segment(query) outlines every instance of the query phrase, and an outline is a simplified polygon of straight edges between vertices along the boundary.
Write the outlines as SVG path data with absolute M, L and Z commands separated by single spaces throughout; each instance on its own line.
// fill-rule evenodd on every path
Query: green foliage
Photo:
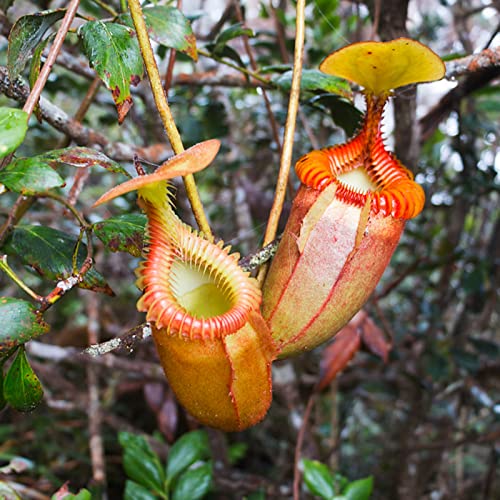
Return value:
M 68 491 L 64 492 L 58 492 L 51 497 L 51 500 L 92 500 L 92 496 L 90 492 L 86 489 L 81 489 L 77 494 L 73 494 Z
M 2 361 L 2 355 L 15 347 L 41 335 L 48 332 L 50 326 L 44 322 L 41 314 L 37 313 L 33 305 L 25 300 L 7 297 L 0 297 L 0 323 L 2 327 L 0 334 L 0 364 Z
M 142 214 L 124 214 L 95 223 L 93 226 L 94 233 L 105 245 L 110 250 L 114 252 L 123 251 L 137 257 L 141 256 L 144 242 L 144 237 L 146 222 L 146 216 Z
M 207 434 L 203 431 L 193 431 L 185 434 L 174 443 L 170 450 L 166 467 L 162 465 L 160 460 L 143 437 L 124 432 L 119 433 L 119 440 L 124 450 L 123 459 L 123 466 L 128 476 L 132 480 L 127 480 L 124 498 L 128 500 L 142 499 L 147 500 L 160 498 L 180 500 L 188 498 L 194 500 L 202 499 L 210 490 L 212 485 L 212 463 L 208 460 L 210 455 Z
M 143 64 L 137 40 L 130 28 L 114 23 L 98 21 L 88 21 L 79 30 L 79 35 L 82 41 L 83 52 L 87 57 L 90 64 L 96 71 L 106 86 L 111 92 L 118 111 L 119 122 L 123 121 L 132 103 L 130 92 L 130 85 L 137 85 L 143 77 Z
M 373 489 L 373 480 L 372 476 L 350 482 L 347 478 L 339 474 L 333 474 L 325 464 L 315 460 L 303 459 L 302 463 L 304 470 L 304 482 L 310 492 L 314 495 L 326 500 L 369 500 Z
M 86 245 L 75 238 L 69 236 L 63 232 L 50 227 L 30 225 L 20 225 L 14 229 L 3 249 L 9 255 L 17 256 L 24 264 L 29 266 L 42 276 L 49 280 L 64 280 L 76 274 L 83 264 L 87 256 L 87 250 Z M 91 268 L 78 283 L 79 287 L 111 295 L 113 292 L 102 276 L 95 268 Z
M 4 157 L 15 150 L 24 140 L 28 127 L 28 117 L 27 113 L 19 109 L 4 107 L 0 107 L 0 158 Z
M 17 353 L 3 380 L 3 396 L 6 402 L 16 410 L 24 412 L 31 411 L 37 407 L 43 397 L 43 390 L 40 381 L 33 371 L 27 359 L 24 347 L 19 347 Z
M 52 188 L 63 186 L 65 182 L 61 176 L 52 168 L 48 165 L 40 164 L 36 157 L 30 158 L 21 158 L 14 161 L 8 165 L 4 170 L 0 171 L 0 182 L 4 184 L 9 190 L 26 195 L 32 195 L 46 191 Z
M 192 59 L 196 61 L 198 56 L 197 55 L 196 40 L 189 21 L 180 10 L 174 7 L 162 5 L 153 5 L 143 8 L 144 17 L 150 37 L 164 47 L 173 48 L 187 55 Z M 123 14 L 119 16 L 121 22 L 134 29 L 133 22 L 129 14 Z
M 36 49 L 41 42 L 48 29 L 57 21 L 63 18 L 65 13 L 65 9 L 57 9 L 59 10 L 46 11 L 23 16 L 18 19 L 12 28 L 9 35 L 8 60 L 7 64 L 11 80 L 15 80 L 23 70 L 26 64 L 33 55 Z
M 352 91 L 347 81 L 343 79 L 326 74 L 318 70 L 312 69 L 306 69 L 302 72 L 301 79 L 301 91 L 316 93 L 319 91 L 320 93 L 327 92 L 325 93 L 336 94 L 348 98 L 352 98 Z M 292 71 L 288 71 L 278 76 L 273 82 L 288 93 L 291 89 L 292 75 Z

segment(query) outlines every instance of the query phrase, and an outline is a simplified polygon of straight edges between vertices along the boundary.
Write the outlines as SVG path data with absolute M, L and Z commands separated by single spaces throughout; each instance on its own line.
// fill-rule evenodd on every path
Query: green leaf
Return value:
M 159 458 L 151 449 L 148 443 L 142 436 L 138 436 L 127 432 L 119 432 L 119 441 L 124 450 L 123 461 L 123 466 L 127 474 L 132 480 L 150 490 L 158 492 L 162 492 L 164 487 L 165 477 L 162 465 Z
M 16 150 L 18 146 L 22 143 L 26 134 L 28 127 L 28 114 L 24 111 L 18 109 L 6 107 L 0 107 L 0 158 L 1 158 Z
M 73 254 L 77 243 L 77 239 L 69 236 L 63 232 L 46 226 L 20 225 L 15 227 L 5 245 L 4 249 L 7 254 L 15 256 L 25 264 L 36 270 L 39 274 L 50 280 L 57 281 L 66 279 L 73 275 Z M 82 281 L 78 283 L 78 287 L 91 290 L 109 295 L 114 295 L 112 290 L 106 283 L 101 274 L 92 267 L 84 276 Z M 86 244 L 81 243 L 78 249 L 76 262 L 78 271 L 83 264 L 87 254 Z
M 360 127 L 363 115 L 351 102 L 337 95 L 331 94 L 322 94 L 311 99 L 308 101 L 312 106 L 317 107 L 324 111 L 329 113 L 336 124 L 345 130 L 347 136 L 352 136 L 356 130 Z
M 158 496 L 152 493 L 146 488 L 131 480 L 127 480 L 125 486 L 124 496 L 124 500 L 157 500 Z
M 452 348 L 450 352 L 455 362 L 459 367 L 468 372 L 472 374 L 476 373 L 480 367 L 480 361 L 478 355 L 474 353 L 469 352 L 463 349 L 456 347 L 457 348 Z
M 496 342 L 486 339 L 471 337 L 469 337 L 468 340 L 472 345 L 478 353 L 486 356 L 492 359 L 497 359 L 500 353 L 500 345 Z
M 332 474 L 326 465 L 316 460 L 303 459 L 302 461 L 304 469 L 304 481 L 310 492 L 325 499 L 331 499 L 336 493 L 333 486 L 333 481 L 334 479 Z
M 314 69 L 307 69 L 302 71 L 301 80 L 301 91 L 318 92 L 316 91 L 325 92 L 332 94 L 336 94 L 348 99 L 352 99 L 352 89 L 346 80 L 329 75 Z M 291 89 L 291 86 L 293 71 L 287 71 L 274 79 L 274 83 L 287 92 Z
M 105 244 L 107 248 L 114 252 L 123 251 L 127 252 L 134 256 L 141 257 L 144 240 L 145 228 L 147 220 L 146 216 L 142 214 L 125 214 L 107 219 L 94 224 L 93 229 L 96 236 Z
M 51 42 L 56 35 L 54 32 L 37 45 L 30 62 L 29 81 L 30 88 L 33 88 L 39 76 L 42 64 L 41 60 L 43 53 L 49 42 Z M 40 123 L 42 123 L 42 113 L 38 101 L 34 109 L 34 113 Z
M 204 497 L 209 491 L 212 485 L 212 464 L 209 461 L 195 468 L 189 469 L 180 476 L 177 481 L 172 496 L 173 500 L 183 500 L 187 499 L 192 500 L 198 500 Z
M 5 400 L 16 410 L 25 412 L 34 410 L 43 398 L 43 391 L 40 381 L 33 371 L 27 359 L 25 352 L 24 347 L 20 347 L 15 358 L 6 374 L 3 385 Z
M 171 448 L 169 453 L 166 471 L 167 477 L 167 482 L 170 482 L 179 474 L 195 462 L 210 457 L 208 437 L 205 431 L 201 430 L 187 432 L 175 442 Z
M 76 494 L 68 492 L 60 492 L 68 486 L 63 486 L 59 491 L 52 495 L 51 500 L 92 500 L 92 496 L 90 492 L 86 489 L 82 489 Z
M 225 45 L 220 47 L 221 48 L 215 49 L 215 44 L 207 44 L 206 47 L 208 51 L 213 53 L 217 57 L 222 58 L 226 58 L 234 61 L 239 67 L 245 68 L 245 65 L 239 54 L 236 50 L 229 46 Z
M 4 500 L 22 500 L 15 490 L 14 490 L 6 483 L 2 481 L 0 481 L 0 498 Z
M 365 478 L 353 481 L 343 490 L 342 495 L 348 500 L 369 500 L 372 493 L 373 487 L 373 478 L 374 477 L 370 476 Z
M 37 313 L 33 305 L 27 301 L 19 299 L 6 297 L 0 297 L 0 323 L 3 327 L 0 331 L 0 366 L 5 360 L 3 353 L 7 354 L 11 349 L 32 339 L 41 336 L 49 331 L 49 325 L 43 321 L 42 315 Z
M 106 86 L 111 91 L 118 113 L 118 120 L 121 124 L 132 104 L 132 99 L 130 93 L 130 84 L 137 85 L 143 77 L 143 66 L 142 59 L 135 34 L 130 28 L 114 23 L 105 23 L 101 21 L 89 21 L 82 26 L 78 32 L 83 44 L 83 51 L 88 59 L 90 64 L 96 71 Z
M 144 18 L 147 26 L 149 35 L 153 40 L 166 47 L 175 49 L 187 55 L 196 61 L 198 57 L 196 45 L 196 39 L 194 35 L 189 21 L 180 10 L 174 7 L 161 5 L 154 5 L 143 9 Z M 124 14 L 119 17 L 122 22 L 134 30 L 134 24 L 129 14 Z
M 71 147 L 62 149 L 53 150 L 48 153 L 42 154 L 35 157 L 38 161 L 54 168 L 65 165 L 79 168 L 83 168 L 95 166 L 99 166 L 113 173 L 120 173 L 130 177 L 127 171 L 121 165 L 100 152 L 90 148 L 82 147 Z
M 23 16 L 16 21 L 9 34 L 9 39 L 7 63 L 10 78 L 12 82 L 17 78 L 31 58 L 36 48 L 43 38 L 48 29 L 56 22 L 64 17 L 65 13 L 65 9 L 56 9 L 58 10 L 45 11 Z
M 244 27 L 241 22 L 231 26 L 225 30 L 219 33 L 215 40 L 214 45 L 213 52 L 219 55 L 222 50 L 230 40 L 241 36 L 254 37 L 255 35 L 253 30 Z
M 54 169 L 39 162 L 36 156 L 32 158 L 21 158 L 14 161 L 7 166 L 4 170 L 0 171 L 0 183 L 4 184 L 9 190 L 26 195 L 31 195 L 49 190 L 49 189 L 63 186 L 65 182 Z
M 4 395 L 3 386 L 4 380 L 3 367 L 4 363 L 0 361 L 0 411 L 5 407 L 6 403 L 6 401 Z
M 64 181 L 54 169 L 63 166 L 83 168 L 94 166 L 100 166 L 113 173 L 120 173 L 131 177 L 122 166 L 109 158 L 104 154 L 90 148 L 80 147 L 71 147 L 57 150 L 28 158 L 18 158 L 0 172 L 0 182 L 12 191 L 30 195 L 46 191 L 55 187 L 60 187 L 64 185 Z

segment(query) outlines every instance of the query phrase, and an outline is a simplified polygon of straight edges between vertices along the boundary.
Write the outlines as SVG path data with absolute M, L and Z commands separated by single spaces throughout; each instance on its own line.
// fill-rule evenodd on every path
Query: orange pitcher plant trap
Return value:
M 145 260 L 137 270 L 137 285 L 144 292 L 136 305 L 151 323 L 154 339 L 165 374 L 180 403 L 201 423 L 227 431 L 238 431 L 254 425 L 264 417 L 272 398 L 271 363 L 277 357 L 286 357 L 315 347 L 338 332 L 363 305 L 377 284 L 398 242 L 406 220 L 416 216 L 423 209 L 424 193 L 411 174 L 384 145 L 381 124 L 384 107 L 393 89 L 409 84 L 436 80 L 444 77 L 444 65 L 437 55 L 420 43 L 402 38 L 388 42 L 362 42 L 345 47 L 327 57 L 320 66 L 321 71 L 347 79 L 363 87 L 366 104 L 364 120 L 359 133 L 347 143 L 311 152 L 297 162 L 296 170 L 301 183 L 282 239 L 261 292 L 256 281 L 238 266 L 238 256 L 222 243 L 214 243 L 181 221 L 174 212 L 168 184 L 168 179 L 200 171 L 211 163 L 220 148 L 217 140 L 205 141 L 172 158 L 151 174 L 137 177 L 113 188 L 98 200 L 97 205 L 137 189 L 139 204 L 148 217 Z

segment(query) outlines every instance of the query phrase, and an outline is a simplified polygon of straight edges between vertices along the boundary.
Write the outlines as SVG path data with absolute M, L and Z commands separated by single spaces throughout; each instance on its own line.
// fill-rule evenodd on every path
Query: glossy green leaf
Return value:
M 246 67 L 238 52 L 230 46 L 226 45 L 221 46 L 218 48 L 215 47 L 215 44 L 207 44 L 206 46 L 207 50 L 213 53 L 216 57 L 221 58 L 226 58 L 231 60 L 235 62 L 239 66 L 243 68 Z
M 17 493 L 16 491 L 11 488 L 8 484 L 3 481 L 0 481 L 0 498 L 3 500 L 21 500 L 21 498 Z
M 315 107 L 317 107 L 330 114 L 335 123 L 343 129 L 348 137 L 352 136 L 356 130 L 360 127 L 363 115 L 351 102 L 338 95 L 330 94 L 321 94 L 310 99 L 309 103 Z
M 238 23 L 229 27 L 220 33 L 216 38 L 213 51 L 218 54 L 229 41 L 236 38 L 241 36 L 254 37 L 255 35 L 252 29 L 244 27 L 242 23 Z
M 469 352 L 463 349 L 457 347 L 451 349 L 451 354 L 456 364 L 461 368 L 469 373 L 474 374 L 479 370 L 480 366 L 480 361 L 478 356 L 474 353 Z
M 93 225 L 94 234 L 105 244 L 107 248 L 114 252 L 123 251 L 137 257 L 141 256 L 144 242 L 145 228 L 147 220 L 146 216 L 142 214 L 124 214 L 104 220 Z
M 173 445 L 170 450 L 168 457 L 166 473 L 168 482 L 170 482 L 183 471 L 195 462 L 210 457 L 208 437 L 205 431 L 201 430 L 189 432 L 180 437 Z
M 47 279 L 57 281 L 66 279 L 73 275 L 73 254 L 78 240 L 61 231 L 45 226 L 21 225 L 15 227 L 5 245 L 4 249 L 7 254 L 15 256 Z M 77 286 L 110 295 L 114 295 L 111 289 L 100 274 L 93 266 L 85 275 L 82 280 Z M 81 243 L 78 250 L 76 272 L 82 266 L 87 255 L 86 245 Z
M 68 166 L 82 168 L 94 166 L 99 166 L 111 172 L 123 174 L 130 177 L 124 168 L 119 164 L 98 151 L 84 147 L 70 147 L 65 149 L 54 150 L 47 153 L 28 158 L 18 158 L 0 172 L 0 182 L 12 191 L 30 195 L 46 191 L 55 187 L 60 187 L 64 185 L 64 181 L 54 169 L 63 166 Z
M 500 346 L 497 342 L 490 340 L 481 338 L 469 337 L 468 340 L 479 354 L 484 355 L 492 359 L 497 359 L 500 354 Z
M 49 42 L 51 42 L 55 37 L 55 33 L 53 33 L 36 46 L 30 61 L 29 82 L 30 88 L 33 88 L 40 73 L 41 68 L 42 64 L 41 60 L 43 53 Z M 34 113 L 40 123 L 42 122 L 42 113 L 38 102 L 35 107 Z
M 344 489 L 342 493 L 344 497 L 348 500 L 369 500 L 370 497 L 373 490 L 373 477 L 370 476 L 365 478 L 353 481 Z
M 76 494 L 68 492 L 61 493 L 61 490 L 66 486 L 63 486 L 59 491 L 52 495 L 51 500 L 92 500 L 92 496 L 90 492 L 86 489 L 82 489 Z
M 0 107 L 0 158 L 3 157 L 16 150 L 18 146 L 22 143 L 26 134 L 28 127 L 28 114 L 20 109 L 5 107 Z
M 143 63 L 135 33 L 128 27 L 114 23 L 105 23 L 101 21 L 89 21 L 82 26 L 79 31 L 83 46 L 83 51 L 88 59 L 90 64 L 96 71 L 106 86 L 111 91 L 118 113 L 119 124 L 123 121 L 132 104 L 132 99 L 130 93 L 130 84 L 137 85 L 143 77 Z
M 328 467 L 324 464 L 315 460 L 303 459 L 302 462 L 304 470 L 303 471 L 304 482 L 311 493 L 319 496 L 324 499 L 330 499 L 336 494 L 333 484 L 334 478 Z
M 9 190 L 26 195 L 31 195 L 49 190 L 49 189 L 63 186 L 65 183 L 56 171 L 47 165 L 41 164 L 36 157 L 31 158 L 21 158 L 14 161 L 7 166 L 4 170 L 0 171 L 0 183 L 4 184 Z
M 100 152 L 90 148 L 82 147 L 70 147 L 68 148 L 54 150 L 36 157 L 41 162 L 45 162 L 49 165 L 55 168 L 59 166 L 64 165 L 80 168 L 99 166 L 113 173 L 120 173 L 130 177 L 127 171 L 121 165 Z
M 175 500 L 184 500 L 189 498 L 189 500 L 198 500 L 203 498 L 210 491 L 212 484 L 212 465 L 210 461 L 195 468 L 189 469 L 185 472 L 181 474 L 176 482 L 172 497 Z
M 36 313 L 35 307 L 30 303 L 25 300 L 7 297 L 0 297 L 0 323 L 3 327 L 0 331 L 0 364 L 5 360 L 3 355 L 16 346 L 43 335 L 49 331 L 49 325 L 43 321 L 42 315 Z
M 197 55 L 196 40 L 189 21 L 180 10 L 174 7 L 162 5 L 154 5 L 143 9 L 144 17 L 148 30 L 149 35 L 153 40 L 166 47 L 175 49 L 187 55 L 196 61 L 198 57 Z M 120 20 L 134 30 L 133 22 L 129 14 L 120 15 Z
M 142 436 L 138 436 L 127 432 L 119 432 L 119 441 L 124 450 L 123 459 L 123 467 L 128 476 L 134 481 L 140 485 L 150 490 L 157 491 L 162 491 L 164 486 L 165 476 L 162 465 L 159 458 L 152 450 L 147 442 Z
M 124 497 L 123 495 L 124 500 L 158 500 L 158 496 L 150 492 L 150 490 L 131 480 L 127 480 L 125 486 Z
M 301 91 L 318 92 L 327 92 L 327 93 L 339 95 L 348 99 L 352 98 L 352 91 L 350 85 L 343 79 L 328 75 L 317 70 L 311 69 L 307 69 L 302 71 L 301 80 Z M 274 79 L 274 83 L 287 92 L 291 90 L 292 75 L 292 71 L 287 71 Z
M 48 29 L 56 22 L 64 17 L 66 11 L 62 8 L 57 10 L 45 11 L 23 16 L 16 21 L 9 34 L 9 40 L 7 64 L 10 79 L 15 81 L 33 55 L 36 48 L 43 38 Z
M 90 148 L 82 147 L 68 147 L 68 148 L 53 150 L 47 153 L 39 155 L 35 157 L 39 162 L 55 168 L 65 165 L 79 168 L 83 168 L 95 166 L 99 166 L 113 173 L 120 173 L 130 177 L 127 171 L 121 165 L 100 152 Z
M 5 407 L 6 403 L 3 391 L 4 376 L 3 371 L 3 367 L 4 363 L 0 360 L 0 411 Z
M 43 390 L 40 381 L 33 371 L 27 359 L 25 351 L 23 347 L 19 348 L 15 358 L 8 370 L 3 383 L 4 395 L 5 401 L 18 411 L 33 411 L 43 398 Z

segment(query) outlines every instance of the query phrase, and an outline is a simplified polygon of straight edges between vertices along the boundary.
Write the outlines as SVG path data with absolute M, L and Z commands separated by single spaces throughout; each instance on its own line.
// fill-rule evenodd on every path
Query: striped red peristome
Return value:
M 296 173 L 303 184 L 314 189 L 322 191 L 330 184 L 337 184 L 336 198 L 350 204 L 361 207 L 366 203 L 367 199 L 371 199 L 371 213 L 403 219 L 410 219 L 419 214 L 423 208 L 425 200 L 424 190 L 413 180 L 413 174 L 402 165 L 394 155 L 386 150 L 380 129 L 376 134 L 372 143 L 366 141 L 368 135 L 364 126 L 362 131 L 349 142 L 332 147 L 313 151 L 300 158 L 296 165 Z M 365 191 L 353 188 L 340 180 L 338 176 L 360 167 L 364 169 L 377 189 Z

